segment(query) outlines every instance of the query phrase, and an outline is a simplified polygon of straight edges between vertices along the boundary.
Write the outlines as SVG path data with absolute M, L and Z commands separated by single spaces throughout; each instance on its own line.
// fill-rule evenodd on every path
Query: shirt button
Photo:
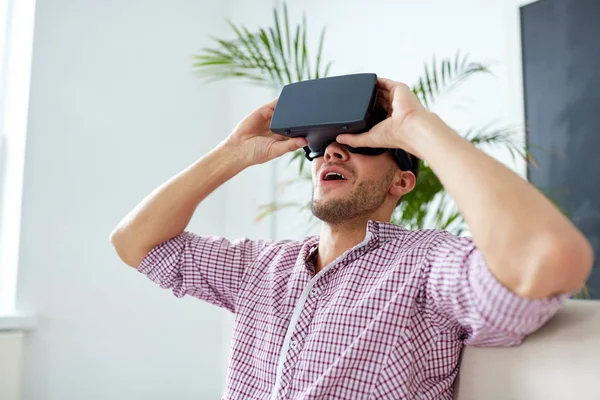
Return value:
M 310 292 L 311 297 L 314 297 L 319 295 L 320 291 L 319 289 L 313 288 Z
M 291 341 L 290 344 L 290 348 L 293 349 L 297 348 L 298 346 L 298 342 L 296 341 Z

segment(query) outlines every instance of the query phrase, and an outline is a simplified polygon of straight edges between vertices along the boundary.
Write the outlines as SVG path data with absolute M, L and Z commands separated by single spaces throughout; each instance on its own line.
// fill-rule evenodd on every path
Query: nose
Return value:
M 348 151 L 346 147 L 336 142 L 331 142 L 333 143 L 329 144 L 325 150 L 324 159 L 325 162 L 342 161 L 347 161 L 349 157 Z

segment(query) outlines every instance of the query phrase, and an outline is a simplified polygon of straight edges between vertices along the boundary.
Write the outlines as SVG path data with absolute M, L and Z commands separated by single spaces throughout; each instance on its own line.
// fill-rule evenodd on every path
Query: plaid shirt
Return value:
M 564 295 L 535 301 L 520 298 L 501 285 L 489 271 L 481 254 L 470 238 L 458 237 L 441 230 L 410 230 L 387 223 L 369 221 L 365 239 L 315 275 L 314 262 L 319 238 L 315 236 L 301 241 L 268 241 L 241 239 L 234 241 L 212 236 L 200 236 L 186 232 L 153 248 L 137 269 L 163 288 L 170 288 L 177 297 L 190 295 L 227 309 L 236 314 L 224 399 L 451 399 L 462 345 L 508 346 L 519 344 L 526 335 L 536 330 L 556 312 Z

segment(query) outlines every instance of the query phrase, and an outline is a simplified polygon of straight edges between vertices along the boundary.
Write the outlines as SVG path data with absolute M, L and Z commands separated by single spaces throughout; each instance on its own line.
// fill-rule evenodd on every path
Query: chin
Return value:
M 322 184 L 317 186 L 314 190 L 319 194 L 323 195 L 332 196 L 330 195 L 339 196 L 343 196 L 341 193 L 349 191 L 353 186 L 349 184 Z
M 337 201 L 348 198 L 348 194 L 338 193 L 334 193 L 331 191 L 319 191 L 314 194 L 312 201 L 322 202 L 326 202 Z

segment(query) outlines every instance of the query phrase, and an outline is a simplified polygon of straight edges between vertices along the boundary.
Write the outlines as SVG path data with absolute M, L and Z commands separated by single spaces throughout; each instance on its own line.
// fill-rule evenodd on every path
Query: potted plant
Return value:
M 295 26 L 290 25 L 287 6 L 284 2 L 282 13 L 273 8 L 273 26 L 251 31 L 242 25 L 236 26 L 232 21 L 227 21 L 233 32 L 233 39 L 212 38 L 216 46 L 202 49 L 195 57 L 194 68 L 207 82 L 229 79 L 235 79 L 280 91 L 285 84 L 328 76 L 332 62 L 325 62 L 323 55 L 325 28 L 321 31 L 316 57 L 309 51 L 307 41 L 306 16 Z M 408 194 L 393 214 L 392 222 L 411 229 L 424 228 L 445 229 L 460 235 L 466 228 L 464 220 L 437 177 L 426 163 L 422 161 L 416 189 Z M 453 59 L 443 59 L 438 62 L 434 56 L 429 64 L 425 64 L 423 75 L 417 78 L 412 89 L 426 107 L 431 106 L 437 98 L 474 75 L 491 73 L 487 65 L 469 60 L 468 56 L 457 53 Z M 530 154 L 514 142 L 515 128 L 497 128 L 489 125 L 480 129 L 472 129 L 464 133 L 465 137 L 481 148 L 500 146 L 510 151 L 513 157 L 519 156 L 531 162 Z M 282 204 L 276 203 L 263 205 L 259 218 L 263 217 L 284 207 L 296 207 L 309 211 L 309 204 L 293 203 Z M 291 162 L 298 162 L 299 180 L 310 180 L 310 174 L 305 171 L 304 150 L 299 150 L 292 155 Z
M 233 39 L 222 39 L 213 37 L 214 47 L 201 49 L 200 53 L 194 56 L 193 68 L 208 82 L 234 79 L 280 91 L 285 84 L 328 76 L 332 63 L 325 61 L 323 56 L 325 28 L 321 30 L 316 57 L 308 50 L 306 16 L 304 15 L 301 23 L 291 26 L 287 6 L 284 2 L 283 13 L 273 8 L 273 26 L 251 31 L 242 25 L 238 26 L 228 20 L 233 35 Z M 412 229 L 446 229 L 459 236 L 468 229 L 463 217 L 437 177 L 425 162 L 421 161 L 420 171 L 416 187 L 395 210 L 391 222 Z M 457 52 L 454 58 L 437 61 L 434 55 L 431 62 L 425 64 L 423 74 L 415 80 L 412 89 L 426 107 L 430 107 L 441 96 L 475 75 L 491 74 L 489 67 L 481 63 L 470 60 L 468 56 Z M 476 146 L 484 150 L 493 147 L 499 147 L 509 151 L 513 159 L 520 157 L 531 165 L 537 166 L 530 152 L 518 143 L 516 136 L 519 132 L 518 127 L 495 127 L 491 124 L 482 127 L 469 129 L 462 135 Z M 298 163 L 298 178 L 293 183 L 304 182 L 310 184 L 311 176 L 305 167 L 304 150 L 297 150 L 289 161 Z M 284 203 L 263 204 L 259 219 L 285 207 L 293 207 L 310 212 L 310 203 Z M 585 286 L 575 297 L 590 297 Z

